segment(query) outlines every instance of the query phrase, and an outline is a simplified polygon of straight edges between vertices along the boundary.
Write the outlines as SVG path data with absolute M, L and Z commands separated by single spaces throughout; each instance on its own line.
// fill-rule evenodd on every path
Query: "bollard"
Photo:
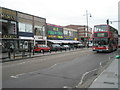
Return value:
M 44 54 L 44 50 L 42 50 L 43 55 Z
M 49 53 L 51 53 L 51 50 L 49 50 Z

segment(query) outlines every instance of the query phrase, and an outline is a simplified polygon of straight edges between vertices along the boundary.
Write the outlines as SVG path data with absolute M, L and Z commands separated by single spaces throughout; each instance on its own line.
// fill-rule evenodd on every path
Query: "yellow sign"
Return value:
M 16 11 L 13 11 L 8 9 L 2 8 L 2 10 L 0 10 L 0 18 L 8 19 L 12 20 L 16 20 Z
M 62 39 L 64 37 L 62 36 L 57 36 L 57 38 Z
M 58 31 L 58 28 L 56 27 L 53 28 L 54 31 Z
M 74 40 L 77 40 L 77 38 L 74 38 Z
M 2 35 L 2 38 L 8 38 L 12 39 L 13 38 L 17 38 L 17 36 L 13 35 Z
M 54 35 L 48 35 L 48 38 L 56 38 L 56 36 Z

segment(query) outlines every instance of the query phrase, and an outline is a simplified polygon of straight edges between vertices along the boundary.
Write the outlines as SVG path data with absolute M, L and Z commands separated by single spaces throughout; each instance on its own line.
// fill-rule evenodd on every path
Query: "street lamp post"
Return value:
M 87 10 L 86 11 L 86 15 L 87 27 L 87 48 L 89 48 L 89 37 L 88 30 L 89 26 L 88 28 L 88 15 L 90 15 L 89 17 L 92 17 L 91 14 L 89 14 Z

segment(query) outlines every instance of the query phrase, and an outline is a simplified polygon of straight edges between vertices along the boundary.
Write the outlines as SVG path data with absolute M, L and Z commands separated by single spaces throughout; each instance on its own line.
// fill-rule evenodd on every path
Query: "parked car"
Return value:
M 89 43 L 89 47 L 92 47 L 93 45 L 93 43 Z
M 53 51 L 58 51 L 62 50 L 62 47 L 58 44 L 53 44 L 49 45 L 49 46 L 52 52 Z
M 62 45 L 62 49 L 65 50 L 70 50 L 70 46 L 68 45 Z
M 34 50 L 35 52 L 39 52 L 44 53 L 42 52 L 50 51 L 50 47 L 49 47 L 46 45 L 37 44 L 36 46 L 35 44 Z
M 85 47 L 85 45 L 81 43 L 77 45 L 79 47 L 77 48 L 81 48 Z
M 75 49 L 75 46 L 73 45 L 69 45 L 70 49 Z

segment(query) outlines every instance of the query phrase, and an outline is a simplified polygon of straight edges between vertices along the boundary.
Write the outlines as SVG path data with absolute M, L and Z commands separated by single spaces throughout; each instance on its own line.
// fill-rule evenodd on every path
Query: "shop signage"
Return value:
M 52 31 L 48 31 L 48 34 L 51 35 L 63 35 L 63 33 L 61 32 Z
M 64 36 L 64 39 L 71 40 L 73 40 L 73 37 L 69 36 Z
M 77 38 L 74 38 L 74 40 L 77 40 Z
M 2 8 L 2 13 L 0 10 L 0 18 L 11 20 L 16 20 L 16 11 L 9 10 L 9 9 Z
M 0 13 L 0 17 L 4 19 L 15 20 L 15 18 L 13 16 L 2 13 L 1 15 Z
M 48 35 L 48 38 L 53 38 L 57 39 L 55 38 L 62 39 L 63 39 L 63 36 L 59 36 L 53 35 Z
M 17 38 L 17 36 L 15 35 L 2 35 L 2 38 L 9 38 L 10 39 Z
M 57 36 L 58 39 L 63 39 L 63 36 Z
M 57 38 L 57 36 L 53 35 L 48 35 L 48 38 Z
M 34 36 L 35 40 L 43 39 L 43 36 Z
M 64 38 L 63 33 L 63 28 L 59 27 L 55 26 L 57 25 L 49 26 L 48 24 L 48 32 L 47 30 L 48 37 L 47 35 L 48 39 L 52 39 L 50 38 L 55 39 L 63 39 Z
M 60 29 L 56 27 L 52 29 L 55 31 L 58 31 Z

